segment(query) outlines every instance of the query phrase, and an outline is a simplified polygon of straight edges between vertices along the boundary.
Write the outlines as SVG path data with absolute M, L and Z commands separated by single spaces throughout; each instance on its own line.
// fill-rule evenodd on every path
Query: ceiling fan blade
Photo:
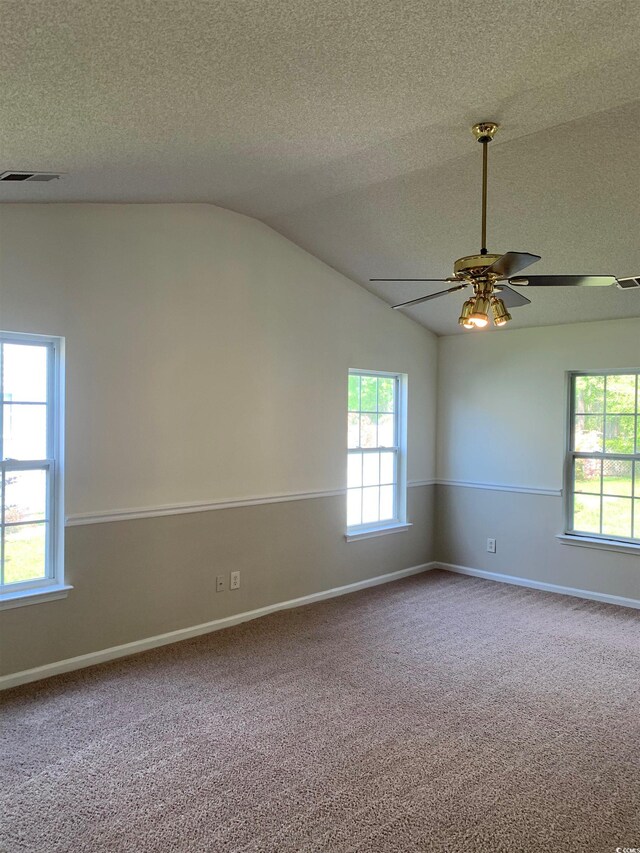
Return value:
M 568 286 L 572 287 L 581 286 L 600 286 L 605 287 L 617 284 L 617 280 L 614 276 L 602 275 L 570 275 L 548 276 L 531 276 L 512 278 L 509 279 L 509 283 L 518 286 Z
M 531 300 L 530 300 L 518 292 L 503 284 L 501 284 L 495 287 L 495 291 L 499 293 L 499 296 L 507 308 L 523 306 L 531 303 Z
M 406 279 L 404 278 L 400 279 L 378 278 L 373 278 L 368 280 L 371 282 L 435 282 L 442 283 L 453 280 L 451 279 L 422 279 L 414 278 Z
M 624 290 L 628 289 L 632 289 L 640 287 L 640 276 L 634 276 L 630 277 L 623 277 L 617 279 L 617 287 Z
M 468 286 L 467 283 L 463 283 L 452 288 L 412 300 L 399 304 L 393 305 L 392 308 L 396 309 L 409 306 L 414 305 L 434 299 L 447 294 L 461 290 Z
M 501 278 L 508 279 L 516 273 L 539 260 L 541 256 L 526 253 L 508 252 L 495 261 L 483 271 L 483 275 L 488 272 L 496 274 Z

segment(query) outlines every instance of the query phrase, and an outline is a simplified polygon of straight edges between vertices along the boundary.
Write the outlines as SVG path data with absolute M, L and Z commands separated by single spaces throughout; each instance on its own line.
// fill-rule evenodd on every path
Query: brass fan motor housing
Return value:
M 454 263 L 454 276 L 461 278 L 473 278 L 480 275 L 484 269 L 503 256 L 499 254 L 478 254 L 459 258 Z

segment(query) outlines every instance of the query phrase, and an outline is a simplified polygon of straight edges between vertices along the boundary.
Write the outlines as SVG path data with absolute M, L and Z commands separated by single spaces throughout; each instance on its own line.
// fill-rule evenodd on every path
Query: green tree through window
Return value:
M 626 541 L 640 541 L 640 519 L 639 374 L 637 370 L 617 373 L 573 374 L 571 386 L 572 403 L 569 469 L 571 473 L 569 485 L 570 505 L 569 532 L 587 534 Z

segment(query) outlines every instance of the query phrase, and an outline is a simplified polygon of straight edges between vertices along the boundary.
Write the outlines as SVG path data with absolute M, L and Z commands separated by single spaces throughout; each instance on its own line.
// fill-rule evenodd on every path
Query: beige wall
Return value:
M 556 535 L 563 530 L 563 503 L 561 497 L 437 485 L 435 499 L 436 515 L 435 520 L 437 561 L 443 566 L 452 565 L 509 576 L 561 587 L 640 601 L 640 556 L 634 553 L 623 553 L 564 544 Z M 486 537 L 497 538 L 497 553 L 491 554 L 486 552 Z
M 545 490 L 562 490 L 567 414 L 567 370 L 637 368 L 640 363 L 640 319 L 631 319 L 454 336 L 439 339 L 438 414 L 438 476 L 441 480 Z M 449 563 L 640 600 L 640 556 L 561 545 L 555 535 L 565 532 L 562 497 L 439 484 L 437 498 L 438 560 Z M 497 554 L 486 553 L 486 538 L 497 538 Z
M 409 531 L 350 543 L 344 541 L 344 498 L 330 497 L 134 520 L 76 526 L 67 530 L 67 576 L 74 587 L 68 598 L 0 612 L 0 674 L 12 673 L 192 626 L 422 564 L 432 556 L 433 486 L 409 488 L 408 511 L 416 523 Z M 238 591 L 228 591 L 229 571 L 240 570 L 242 583 Z M 227 591 L 215 593 L 215 578 L 220 572 L 226 576 Z
M 66 337 L 66 515 L 71 517 L 188 503 L 212 503 L 294 493 L 327 492 L 343 489 L 346 481 L 346 381 L 349 366 L 403 372 L 409 375 L 408 478 L 423 482 L 434 477 L 436 339 L 425 330 L 259 222 L 209 205 L 5 205 L 0 207 L 0 328 Z M 416 487 L 410 503 L 415 529 L 365 543 L 344 543 L 344 498 L 332 498 L 331 526 L 319 524 L 324 540 L 313 529 L 314 510 L 324 499 L 159 519 L 67 528 L 67 574 L 75 588 L 65 600 L 2 612 L 3 670 L 28 667 L 213 619 L 219 616 L 340 585 L 431 560 L 429 503 Z M 240 594 L 211 595 L 211 582 L 217 571 L 230 571 L 236 558 L 247 572 Z

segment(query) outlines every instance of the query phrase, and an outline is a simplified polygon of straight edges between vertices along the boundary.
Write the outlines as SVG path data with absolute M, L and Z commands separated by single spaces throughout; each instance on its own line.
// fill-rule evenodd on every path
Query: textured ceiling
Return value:
M 450 275 L 452 259 L 478 250 L 480 151 L 467 129 L 476 120 L 492 118 L 503 126 L 491 148 L 489 250 L 531 251 L 544 257 L 531 273 L 640 273 L 637 223 L 640 218 L 640 54 L 637 50 L 640 6 L 635 0 L 560 0 L 446 0 L 442 2 L 369 0 L 31 0 L 0 0 L 0 168 L 58 170 L 69 174 L 49 184 L 0 185 L 0 201 L 209 201 L 258 217 L 363 285 L 371 275 Z M 534 304 L 514 313 L 513 327 L 640 315 L 640 293 L 583 289 L 527 292 Z M 461 296 L 457 294 L 412 310 L 411 315 L 439 334 L 454 333 Z M 425 293 L 419 285 L 383 285 L 374 291 L 392 303 Z

